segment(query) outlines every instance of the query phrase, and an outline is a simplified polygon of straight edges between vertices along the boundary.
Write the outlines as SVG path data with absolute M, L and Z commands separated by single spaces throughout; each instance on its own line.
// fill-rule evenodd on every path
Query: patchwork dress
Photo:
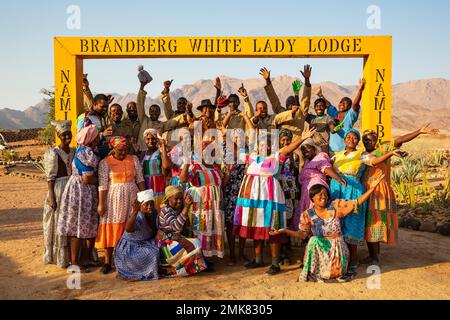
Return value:
M 100 219 L 97 237 L 95 244 L 96 248 L 114 248 L 122 236 L 129 213 L 132 212 L 132 206 L 137 197 L 139 190 L 137 184 L 144 181 L 141 166 L 136 156 L 127 155 L 125 159 L 119 161 L 111 155 L 101 161 L 99 167 L 99 191 L 107 191 L 105 205 L 105 214 Z
M 145 215 L 141 212 L 138 213 L 135 222 L 135 231 L 131 233 L 125 231 L 118 243 L 114 252 L 114 261 L 118 274 L 124 278 L 138 280 L 159 280 L 158 269 L 160 259 L 159 250 L 155 242 L 157 212 L 154 210 L 151 214 L 150 218 L 152 227 L 150 228 L 147 223 Z
M 163 205 L 158 218 L 158 244 L 160 248 L 161 258 L 161 264 L 163 275 L 170 277 L 192 275 L 206 269 L 207 266 L 202 253 L 202 246 L 200 240 L 195 238 L 186 238 L 180 234 L 186 222 L 186 217 L 181 214 L 181 210 L 175 210 L 169 206 Z
M 370 189 L 372 183 L 378 179 L 383 173 L 387 175 L 383 179 L 375 188 L 368 201 L 366 217 L 365 238 L 366 242 L 383 242 L 389 244 L 396 244 L 398 240 L 398 220 L 395 194 L 390 184 L 387 179 L 388 173 L 387 161 L 372 167 L 368 167 L 363 176 L 363 179 L 366 189 Z M 387 142 L 381 144 L 376 150 L 369 154 L 369 158 L 381 156 L 394 149 L 393 143 Z
M 241 185 L 235 211 L 233 233 L 238 236 L 256 240 L 265 240 L 269 239 L 269 230 L 276 229 L 286 228 L 285 197 L 284 192 L 279 182 L 275 177 L 279 169 L 280 161 L 284 161 L 285 157 L 279 152 L 267 157 L 245 155 L 241 155 L 249 165 Z
M 342 236 L 340 219 L 352 212 L 358 214 L 358 210 L 356 201 L 347 201 L 338 199 L 332 202 L 327 209 L 327 218 L 323 219 L 317 215 L 313 207 L 303 212 L 300 218 L 299 230 L 312 235 L 309 240 L 304 253 L 304 267 L 298 279 L 304 281 L 311 280 L 326 280 L 338 278 L 344 275 L 347 270 L 349 254 L 348 248 Z
M 195 163 L 189 167 L 189 180 L 192 186 L 185 192 L 193 198 L 193 203 L 189 213 L 189 222 L 194 236 L 200 240 L 203 253 L 205 257 L 217 256 L 221 258 L 224 256 L 224 214 L 221 207 L 222 199 L 222 194 L 221 190 L 222 178 L 220 169 L 215 165 L 211 168 L 201 163 Z
M 54 188 L 55 198 L 57 206 L 56 210 L 53 210 L 50 205 L 50 197 L 48 191 L 44 206 L 43 218 L 44 255 L 43 260 L 44 264 L 55 264 L 59 267 L 65 268 L 69 263 L 69 248 L 68 239 L 64 236 L 58 235 L 57 230 L 61 204 L 61 198 L 65 187 L 71 175 L 72 169 L 72 163 L 76 149 L 70 148 L 69 154 L 57 146 L 47 151 L 44 156 L 44 165 L 47 181 L 54 181 Z

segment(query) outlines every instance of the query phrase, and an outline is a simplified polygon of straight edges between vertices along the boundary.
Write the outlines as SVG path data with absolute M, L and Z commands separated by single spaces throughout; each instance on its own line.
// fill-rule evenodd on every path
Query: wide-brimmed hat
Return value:
M 197 108 L 197 110 L 201 111 L 203 108 L 204 107 L 208 107 L 215 108 L 217 107 L 213 104 L 212 103 L 210 99 L 206 99 L 202 100 L 200 105 Z

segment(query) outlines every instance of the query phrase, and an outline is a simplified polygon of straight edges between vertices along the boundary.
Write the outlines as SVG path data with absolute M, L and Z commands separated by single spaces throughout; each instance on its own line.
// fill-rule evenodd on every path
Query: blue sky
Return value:
M 0 37 L 1 41 L 0 60 L 2 75 L 0 79 L 1 107 L 23 109 L 38 102 L 41 98 L 40 89 L 53 87 L 53 36 L 298 36 L 333 35 L 393 35 L 393 83 L 437 77 L 450 79 L 450 64 L 449 60 L 450 44 L 450 0 L 423 1 L 391 0 L 299 1 L 261 1 L 254 0 L 242 1 L 184 1 L 180 0 L 164 1 L 135 1 L 117 2 L 100 0 L 82 1 L 19 1 L 1 0 L 0 5 Z M 313 65 L 313 82 L 332 81 L 342 84 L 356 84 L 362 72 L 362 59 L 157 59 L 129 59 L 123 60 L 86 60 L 84 66 L 94 91 L 124 93 L 138 91 L 136 66 L 143 63 L 155 79 L 148 91 L 153 97 L 161 91 L 160 84 L 164 79 L 175 79 L 172 87 L 176 88 L 199 79 L 210 79 L 218 75 L 225 75 L 242 78 L 258 77 L 259 66 L 268 66 L 274 76 L 287 74 L 295 76 L 302 65 L 308 63 Z M 65 24 L 69 16 L 66 12 L 68 5 L 78 5 L 81 10 L 81 29 L 69 30 Z M 378 5 L 381 10 L 381 30 L 367 29 L 366 22 L 369 16 L 366 12 L 368 5 Z

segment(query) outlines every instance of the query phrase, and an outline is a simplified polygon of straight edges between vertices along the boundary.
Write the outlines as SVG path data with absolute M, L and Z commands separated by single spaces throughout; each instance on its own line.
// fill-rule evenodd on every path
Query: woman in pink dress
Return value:
M 320 147 L 317 146 L 312 139 L 306 139 L 301 146 L 301 151 L 306 160 L 300 175 L 299 178 L 299 182 L 301 186 L 301 192 L 300 203 L 296 210 L 292 225 L 296 231 L 298 228 L 301 213 L 308 209 L 312 208 L 312 203 L 309 197 L 309 189 L 314 185 L 318 184 L 323 185 L 329 190 L 329 187 L 327 181 L 327 176 L 332 178 L 345 185 L 346 183 L 334 170 L 330 162 L 330 159 L 327 153 L 321 151 Z

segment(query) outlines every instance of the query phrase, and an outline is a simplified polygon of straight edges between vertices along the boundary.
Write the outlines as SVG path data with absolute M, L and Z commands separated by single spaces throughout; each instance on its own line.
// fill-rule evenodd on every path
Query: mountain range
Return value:
M 444 133 L 449 133 L 450 115 L 450 80 L 438 78 L 417 80 L 393 85 L 392 90 L 393 103 L 392 126 L 394 131 L 406 131 L 419 126 L 425 122 L 429 122 Z M 14 129 L 37 128 L 45 126 L 45 120 L 48 109 L 48 100 L 42 99 L 39 103 L 22 111 L 6 108 L 0 109 L 0 128 L 7 129 Z M 200 104 L 201 99 L 209 98 L 213 101 L 215 94 L 214 79 L 200 80 L 193 83 L 171 91 L 172 104 L 175 109 L 177 98 L 183 96 L 193 103 L 194 107 Z M 251 100 L 254 104 L 259 100 L 268 100 L 264 90 L 265 81 L 260 78 L 253 78 L 243 80 L 220 75 L 224 95 L 236 92 L 243 82 L 249 94 Z M 331 82 L 313 84 L 312 102 L 318 97 L 313 93 L 316 86 L 320 85 L 326 98 L 336 105 L 342 97 L 347 96 L 353 98 L 358 86 L 341 85 Z M 283 106 L 287 96 L 292 94 L 292 88 L 291 84 L 296 78 L 288 76 L 278 76 L 271 80 Z M 128 93 L 124 95 L 113 94 L 115 102 L 125 107 L 129 101 L 136 101 L 137 93 Z M 146 101 L 147 113 L 149 105 L 154 104 L 163 105 L 159 96 L 155 97 L 147 97 Z M 163 110 L 161 119 L 165 118 Z M 155 85 L 154 81 L 147 86 Z M 364 105 L 361 110 L 364 112 Z

